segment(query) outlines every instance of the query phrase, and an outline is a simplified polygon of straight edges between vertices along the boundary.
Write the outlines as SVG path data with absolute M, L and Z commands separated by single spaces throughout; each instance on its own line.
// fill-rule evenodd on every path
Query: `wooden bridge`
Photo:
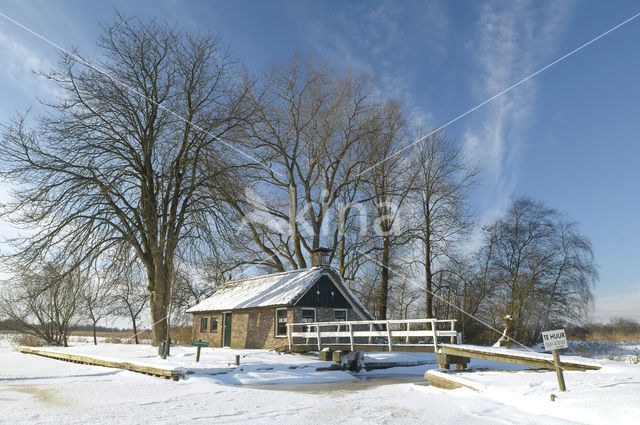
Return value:
M 555 369 L 554 361 L 552 355 L 547 353 L 541 353 L 530 351 L 509 349 L 504 347 L 485 347 L 473 345 L 468 345 L 440 344 L 438 351 L 438 363 L 442 368 L 447 369 L 448 367 L 442 367 L 453 363 L 459 363 L 454 359 L 465 358 L 475 358 L 527 366 L 544 369 Z M 563 356 L 561 366 L 564 370 L 575 371 L 597 370 L 602 367 L 590 361 L 574 356 Z
M 342 321 L 334 322 L 315 322 L 287 324 L 287 338 L 290 351 L 304 351 L 321 350 L 328 347 L 332 350 L 355 351 L 368 351 L 437 352 L 438 344 L 444 341 L 452 343 L 456 341 L 457 333 L 455 329 L 455 320 L 421 319 L 406 319 L 401 320 Z
M 496 347 L 486 347 L 456 343 L 458 334 L 455 329 L 455 320 L 421 319 L 407 319 L 403 320 L 391 320 L 316 322 L 287 324 L 287 337 L 290 351 L 320 351 L 328 347 L 331 351 L 354 352 L 390 351 L 407 352 L 432 352 L 437 354 L 437 362 L 441 369 L 448 369 L 450 365 L 455 364 L 457 370 L 465 370 L 471 358 L 476 358 L 508 363 L 513 363 L 543 369 L 555 369 L 553 359 L 550 354 Z M 598 370 L 601 366 L 577 357 L 564 357 L 560 366 L 566 370 Z

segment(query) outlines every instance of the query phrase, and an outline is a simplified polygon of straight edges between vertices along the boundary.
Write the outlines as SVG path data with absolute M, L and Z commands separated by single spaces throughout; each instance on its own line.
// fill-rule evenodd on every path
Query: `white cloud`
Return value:
M 636 288 L 636 290 L 625 294 L 621 294 L 602 297 L 597 297 L 595 301 L 595 311 L 594 316 L 601 321 L 606 321 L 611 318 L 616 317 L 625 317 L 640 320 L 640 288 Z
M 468 46 L 480 71 L 472 80 L 472 92 L 478 101 L 484 101 L 531 74 L 549 62 L 555 51 L 571 10 L 571 5 L 564 2 L 555 2 L 543 5 L 523 0 L 514 2 L 492 1 L 481 6 L 474 39 Z M 539 85 L 533 78 L 501 96 L 479 111 L 476 118 L 467 126 L 464 137 L 465 152 L 470 159 L 478 162 L 484 171 L 485 183 L 483 200 L 484 220 L 491 220 L 504 211 L 515 189 L 518 178 L 518 166 L 526 149 L 526 130 L 533 120 Z
M 58 95 L 57 87 L 50 81 L 36 74 L 36 72 L 52 70 L 53 65 L 46 53 L 28 44 L 22 39 L 16 36 L 13 32 L 9 32 L 7 25 L 0 25 L 0 61 L 1 65 L 0 72 L 1 85 L 9 85 L 16 90 L 23 93 L 32 99 L 36 96 L 43 98 Z

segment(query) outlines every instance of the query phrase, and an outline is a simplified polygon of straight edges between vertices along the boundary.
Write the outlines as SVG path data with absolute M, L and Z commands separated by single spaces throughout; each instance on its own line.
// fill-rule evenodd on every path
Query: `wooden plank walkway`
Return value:
M 122 369 L 153 376 L 176 381 L 185 376 L 184 372 L 180 371 L 155 367 L 139 365 L 134 363 L 113 361 L 103 360 L 81 355 L 57 352 L 39 349 L 35 349 L 30 347 L 18 347 L 19 351 L 26 354 L 32 354 L 69 362 L 106 367 Z
M 458 345 L 452 344 L 440 344 L 438 347 L 441 353 L 451 356 L 475 358 L 501 362 L 511 363 L 547 369 L 554 369 L 553 356 L 550 354 L 513 350 L 501 347 L 486 347 L 463 344 Z M 575 359 L 575 357 L 561 357 L 561 367 L 565 370 L 574 371 L 599 370 L 601 367 L 595 364 Z

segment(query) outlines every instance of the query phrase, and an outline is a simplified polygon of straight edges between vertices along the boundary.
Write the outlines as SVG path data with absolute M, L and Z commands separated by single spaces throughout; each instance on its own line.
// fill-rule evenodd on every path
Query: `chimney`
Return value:
M 311 257 L 311 263 L 312 267 L 320 267 L 324 269 L 330 269 L 330 262 L 331 256 L 333 252 L 333 249 L 327 248 L 317 248 L 310 251 Z

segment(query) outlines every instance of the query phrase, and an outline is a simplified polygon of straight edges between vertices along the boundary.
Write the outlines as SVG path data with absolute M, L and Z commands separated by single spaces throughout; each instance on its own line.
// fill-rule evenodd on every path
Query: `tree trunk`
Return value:
M 93 331 L 93 335 L 94 345 L 97 345 L 97 336 L 96 327 L 96 323 L 97 322 L 93 321 L 92 326 Z
M 132 323 L 134 336 L 134 340 L 136 345 L 139 344 L 137 326 L 136 322 L 136 318 L 133 314 L 132 316 Z
M 425 267 L 426 285 L 425 289 L 426 295 L 426 310 L 425 317 L 428 319 L 433 317 L 433 277 L 431 263 L 431 246 L 429 233 L 428 231 L 425 240 Z
M 152 325 L 152 343 L 155 347 L 166 339 L 167 331 L 167 319 L 169 300 L 169 289 L 170 283 L 167 271 L 161 266 L 156 268 L 155 273 L 149 277 L 150 281 L 150 287 L 153 288 L 150 292 L 150 302 Z
M 387 309 L 389 285 L 390 275 L 389 271 L 390 253 L 390 242 L 388 236 L 384 236 L 383 239 L 382 264 L 381 277 L 381 283 L 379 301 L 379 305 L 378 320 L 384 320 L 387 318 Z

